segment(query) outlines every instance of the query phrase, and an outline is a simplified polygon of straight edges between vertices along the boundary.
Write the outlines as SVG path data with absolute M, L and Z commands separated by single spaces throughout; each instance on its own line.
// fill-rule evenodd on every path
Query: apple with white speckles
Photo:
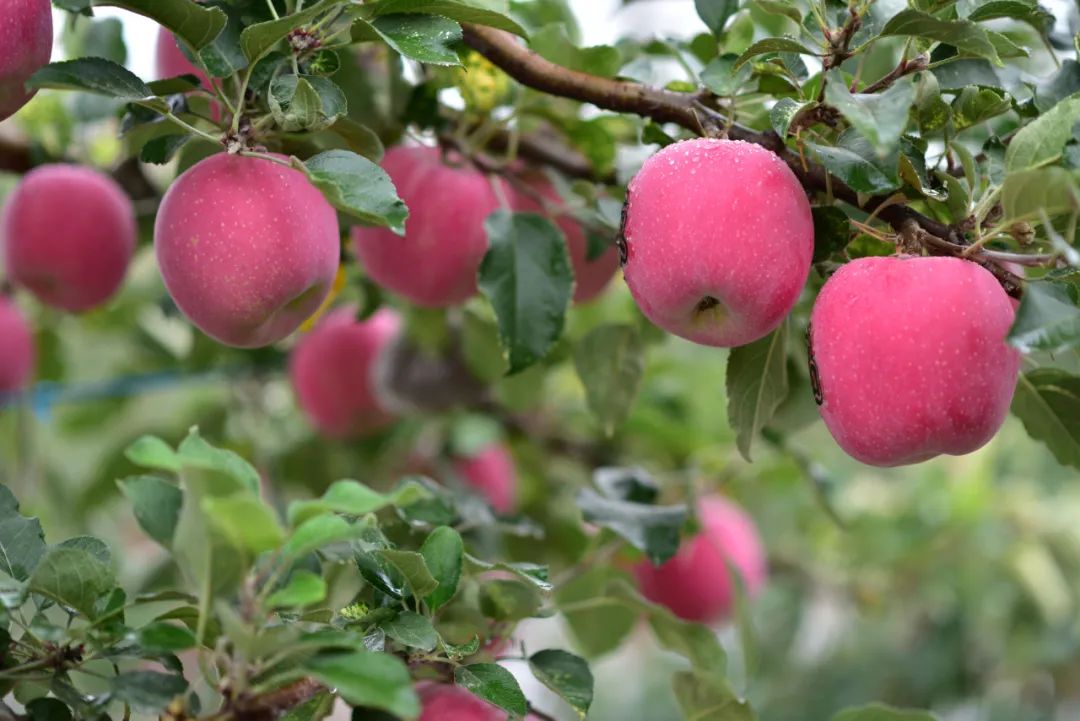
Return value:
M 642 312 L 659 327 L 694 342 L 710 346 L 731 347 L 753 342 L 775 329 L 792 308 L 804 286 L 812 259 L 814 238 L 812 214 L 806 195 L 795 175 L 777 155 L 757 145 L 740 141 L 699 138 L 669 145 L 648 159 L 629 185 L 622 242 L 624 277 Z
M 35 346 L 31 329 L 15 304 L 10 298 L 0 295 L 0 395 L 19 391 L 25 387 L 32 375 L 35 357 Z
M 290 355 L 289 374 L 298 402 L 315 426 L 325 435 L 335 438 L 359 437 L 378 430 L 393 421 L 393 417 L 383 406 L 378 397 L 374 373 L 377 359 L 400 330 L 400 317 L 391 309 L 385 307 L 363 321 L 355 320 L 356 308 L 344 307 L 334 311 L 318 322 L 314 329 L 302 337 Z
M 111 177 L 91 168 L 65 164 L 39 166 L 25 176 L 7 200 L 0 221 L 0 254 L 9 277 L 16 284 L 29 290 L 43 303 L 71 312 L 83 312 L 104 304 L 116 293 L 122 284 L 136 244 L 137 227 L 133 205 L 121 187 Z
M 393 181 L 400 197 L 409 206 L 404 239 L 384 228 L 354 227 L 353 236 L 357 255 L 365 270 L 377 284 L 422 307 L 446 307 L 461 303 L 476 294 L 478 269 L 488 247 L 484 221 L 500 204 L 489 178 L 459 158 L 454 166 L 444 163 L 441 151 L 435 147 L 395 147 L 387 152 L 381 165 Z
M 340 233 L 335 210 L 301 172 L 270 160 L 221 153 L 202 160 L 178 178 L 164 196 L 157 217 L 154 234 L 157 259 L 167 289 L 181 311 L 202 331 L 225 345 L 247 348 L 267 346 L 289 335 L 317 310 L 331 289 L 340 260 Z
M 765 583 L 767 572 L 765 552 L 754 522 L 744 510 L 728 499 L 718 496 L 699 499 L 697 508 L 701 530 L 697 535 L 684 541 L 675 556 L 657 567 L 645 559 L 633 569 L 644 597 L 668 608 L 683 620 L 710 623 L 722 620 L 731 613 L 735 597 L 735 585 L 730 573 L 730 566 L 738 571 L 749 596 L 757 595 Z
M 822 288 L 811 314 L 810 350 L 821 414 L 834 439 L 850 456 L 873 466 L 896 466 L 921 462 L 942 454 L 963 455 L 986 444 L 999 429 L 1010 407 L 1021 357 L 1005 340 L 1014 318 L 1013 303 L 992 274 L 975 263 L 957 258 L 933 257 L 874 257 L 855 260 L 841 267 Z
M 34 73 L 49 62 L 53 38 L 52 9 L 49 0 L 4 0 L 0 5 L 0 122 L 12 115 L 29 101 L 35 93 L 26 91 L 25 84 Z

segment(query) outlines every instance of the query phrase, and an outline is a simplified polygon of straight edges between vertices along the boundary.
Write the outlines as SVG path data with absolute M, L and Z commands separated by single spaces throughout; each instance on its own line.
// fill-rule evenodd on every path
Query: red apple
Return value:
M 287 337 L 318 309 L 332 287 L 339 263 L 340 239 L 336 211 L 301 172 L 269 160 L 221 153 L 205 159 L 179 177 L 164 195 L 155 224 L 155 249 L 165 285 L 180 310 L 205 333 L 226 345 L 248 348 L 266 346 Z
M 0 219 L 0 239 L 4 264 L 11 281 L 29 290 L 42 302 L 72 312 L 84 311 L 103 304 L 115 294 L 123 282 L 136 242 L 136 223 L 132 203 L 118 184 L 108 176 L 93 169 L 72 165 L 56 164 L 38 167 L 26 175 L 8 199 Z
M 182 52 L 174 35 L 164 28 L 160 28 L 157 38 L 155 53 L 156 76 L 160 79 L 166 79 L 189 74 L 197 76 L 205 87 L 209 88 L 211 82 L 206 73 L 194 65 Z
M 464 688 L 431 682 L 422 682 L 416 686 L 422 705 L 422 711 L 418 721 L 506 721 L 507 713 L 480 699 Z M 525 717 L 525 721 L 539 721 L 535 715 L 531 714 Z
M 824 284 L 811 315 L 811 354 L 816 368 L 821 414 L 834 438 L 848 454 L 865 463 L 878 466 L 895 466 L 921 462 L 941 454 L 962 455 L 980 448 L 996 433 L 1009 409 L 1020 364 L 1020 354 L 1004 341 L 1015 316 L 1012 302 L 992 274 L 971 261 L 943 257 L 875 257 L 858 259 L 843 266 Z
M 804 191 L 790 168 L 773 152 L 748 142 L 701 138 L 671 144 L 648 159 L 629 185 L 624 227 L 623 268 L 626 282 L 643 313 L 657 326 L 699 344 L 727 347 L 745 345 L 773 331 L 790 311 L 805 284 L 813 253 L 814 236 L 812 214 Z
M 701 528 L 697 535 L 684 541 L 676 555 L 658 567 L 645 560 L 636 565 L 635 571 L 642 594 L 650 600 L 666 607 L 685 620 L 710 623 L 724 619 L 731 611 L 734 599 L 734 588 L 728 564 L 739 571 L 748 594 L 753 596 L 763 587 L 767 574 L 765 552 L 753 520 L 739 507 L 723 497 L 713 496 L 700 499 L 698 503 L 698 516 Z
M 455 471 L 468 487 L 484 497 L 497 513 L 507 514 L 515 510 L 517 503 L 517 476 L 512 456 L 507 448 L 501 443 L 495 443 L 472 456 L 455 459 Z
M 396 147 L 387 152 L 382 165 L 393 181 L 401 198 L 408 205 L 410 213 L 404 239 L 383 228 L 355 227 L 352 233 L 357 254 L 365 270 L 376 283 L 418 305 L 430 307 L 443 307 L 461 303 L 476 293 L 478 269 L 488 247 L 483 221 L 500 206 L 489 177 L 468 165 L 452 166 L 444 163 L 440 149 L 427 147 Z
M 27 103 L 35 93 L 26 91 L 25 84 L 34 73 L 50 61 L 53 38 L 52 9 L 49 0 L 3 0 L 0 4 L 0 122 L 12 115 Z
M 313 330 L 301 338 L 292 352 L 289 364 L 290 377 L 300 405 L 317 428 L 328 437 L 341 438 L 360 436 L 379 429 L 394 420 L 379 400 L 375 386 L 374 369 L 378 356 L 398 333 L 401 321 L 395 311 L 383 308 L 364 321 L 355 321 L 355 308 L 345 307 L 332 312 L 317 324 Z
M 35 361 L 35 348 L 32 330 L 12 300 L 0 294 L 0 395 L 19 391 L 26 387 L 32 375 Z

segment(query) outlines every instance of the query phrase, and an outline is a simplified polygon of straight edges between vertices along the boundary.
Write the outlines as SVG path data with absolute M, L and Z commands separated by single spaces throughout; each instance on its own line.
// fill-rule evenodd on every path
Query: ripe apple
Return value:
M 971 261 L 945 257 L 875 257 L 858 259 L 843 266 L 824 284 L 811 314 L 810 351 L 816 373 L 820 412 L 835 440 L 848 454 L 865 463 L 878 466 L 895 466 L 921 462 L 941 454 L 962 455 L 980 448 L 997 432 L 1009 408 L 1017 378 L 1021 356 L 1004 341 L 1014 319 L 1014 305 L 992 274 Z
M 38 167 L 25 176 L 7 200 L 0 222 L 0 242 L 4 264 L 11 281 L 31 291 L 41 302 L 72 312 L 84 311 L 102 304 L 114 295 L 121 285 L 136 244 L 136 222 L 132 203 L 119 185 L 108 176 L 93 169 L 73 165 L 53 164 Z
M 0 5 L 0 122 L 12 115 L 29 101 L 35 93 L 26 91 L 25 84 L 34 73 L 50 61 L 53 38 L 52 9 L 49 0 L 4 0 Z
M 269 160 L 221 153 L 204 159 L 180 176 L 164 195 L 155 224 L 155 250 L 166 287 L 179 308 L 201 330 L 225 345 L 248 348 L 270 345 L 289 335 L 317 310 L 333 285 L 340 258 L 340 236 L 335 210 L 301 172 Z
M 748 142 L 701 138 L 671 144 L 649 158 L 630 183 L 623 232 L 623 270 L 628 287 L 644 314 L 657 326 L 699 344 L 727 347 L 739 346 L 761 338 L 777 327 L 796 302 L 808 275 L 814 244 L 813 220 L 805 192 L 788 166 L 773 152 Z
M 155 52 L 155 58 L 156 74 L 159 79 L 166 79 L 188 74 L 197 76 L 205 87 L 209 88 L 210 80 L 206 73 L 194 65 L 182 52 L 174 35 L 164 28 L 160 28 L 157 38 Z
M 35 347 L 32 332 L 28 324 L 12 300 L 0 294 L 0 396 L 21 390 L 26 386 L 32 374 L 35 360 Z
M 551 218 L 564 233 L 576 283 L 573 301 L 577 303 L 587 302 L 600 294 L 618 269 L 618 253 L 613 245 L 597 258 L 591 261 L 587 260 L 587 237 L 581 225 L 563 213 Z M 531 192 L 537 194 L 551 206 L 558 207 L 566 205 L 555 189 L 543 175 L 530 173 L 521 177 L 531 188 Z M 514 211 L 544 213 L 544 208 L 536 197 L 515 188 L 513 196 Z
M 483 496 L 498 513 L 507 514 L 515 510 L 517 502 L 517 477 L 513 459 L 508 449 L 501 443 L 493 443 L 473 456 L 457 458 L 454 463 L 455 471 L 468 487 Z
M 384 426 L 393 419 L 378 398 L 374 373 L 377 358 L 397 334 L 400 326 L 400 319 L 395 311 L 385 307 L 364 321 L 356 321 L 354 307 L 344 307 L 330 313 L 297 343 L 290 356 L 289 373 L 299 403 L 314 425 L 325 435 L 336 438 L 346 438 L 364 435 Z
M 506 721 L 507 713 L 480 699 L 465 689 L 457 686 L 428 682 L 422 682 L 416 686 L 422 705 L 421 715 L 417 721 Z M 531 714 L 525 717 L 525 721 L 539 721 L 535 715 Z
M 642 593 L 648 599 L 665 607 L 684 620 L 710 623 L 724 619 L 731 611 L 734 599 L 734 588 L 728 564 L 739 571 L 748 594 L 753 595 L 760 591 L 767 577 L 765 552 L 753 521 L 739 506 L 717 495 L 698 500 L 698 517 L 701 527 L 697 535 L 684 541 L 676 555 L 658 567 L 645 560 L 636 565 L 634 570 Z
M 384 228 L 355 227 L 352 233 L 357 254 L 365 270 L 376 283 L 420 306 L 445 307 L 460 303 L 476 293 L 478 269 L 488 247 L 483 221 L 500 206 L 491 182 L 485 175 L 468 165 L 452 166 L 444 163 L 440 149 L 427 147 L 396 147 L 386 153 L 382 165 L 393 181 L 401 198 L 408 205 L 410 213 L 403 239 Z

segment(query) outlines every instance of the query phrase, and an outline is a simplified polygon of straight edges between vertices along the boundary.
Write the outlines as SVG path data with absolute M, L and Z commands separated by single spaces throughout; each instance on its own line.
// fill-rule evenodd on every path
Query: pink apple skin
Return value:
M 374 365 L 379 354 L 400 330 L 400 318 L 394 310 L 383 308 L 364 321 L 355 321 L 355 308 L 344 307 L 329 314 L 300 339 L 290 356 L 289 373 L 299 404 L 319 431 L 332 438 L 347 438 L 365 435 L 382 428 L 394 419 L 381 405 L 374 386 Z
M 742 509 L 730 501 L 716 495 L 698 500 L 698 513 L 701 529 L 697 535 L 684 541 L 676 556 L 659 566 L 654 566 L 647 560 L 640 562 L 634 569 L 642 594 L 650 600 L 668 608 L 679 617 L 686 620 L 707 623 L 719 622 L 730 614 L 735 597 L 728 564 L 739 570 L 749 596 L 758 593 L 765 583 L 767 572 L 765 553 L 754 523 Z
M 1004 341 L 1015 314 L 1009 298 L 991 273 L 971 262 L 956 258 L 930 257 L 877 257 L 858 259 L 841 267 L 822 288 L 811 315 L 811 349 L 819 381 L 821 414 L 837 443 L 851 456 L 873 466 L 896 466 L 921 462 L 941 454 L 963 455 L 986 444 L 1000 427 L 1012 401 L 1021 355 Z
M 498 513 L 505 514 L 515 511 L 517 503 L 517 476 L 513 460 L 507 448 L 500 443 L 495 443 L 473 456 L 460 458 L 455 461 L 455 471 L 471 489 L 482 495 Z
M 175 36 L 166 29 L 160 28 L 156 42 L 155 57 L 156 76 L 160 79 L 172 78 L 187 74 L 196 75 L 206 88 L 210 86 L 210 80 L 204 71 L 198 68 L 183 54 L 178 45 Z
M 202 331 L 225 345 L 248 348 L 270 345 L 289 335 L 317 310 L 331 289 L 339 265 L 340 241 L 336 212 L 301 172 L 267 160 L 221 153 L 202 160 L 178 178 L 164 195 L 155 224 L 155 249 L 165 285 L 179 308 Z
M 426 147 L 395 147 L 386 153 L 382 165 L 395 184 L 399 195 L 410 208 L 404 239 L 383 228 L 355 227 L 352 233 L 356 251 L 363 267 L 376 283 L 420 306 L 445 307 L 463 302 L 477 292 L 477 273 L 488 246 L 484 225 L 487 216 L 499 207 L 499 201 L 488 178 L 471 167 L 452 167 L 443 163 L 440 149 Z
M 28 173 L 9 197 L 0 218 L 0 248 L 7 273 L 13 282 L 28 289 L 43 303 L 72 312 L 85 311 L 107 302 L 122 285 L 136 242 L 136 219 L 131 201 L 118 184 L 108 176 L 93 169 L 73 165 L 56 164 L 41 166 Z
M 507 713 L 480 699 L 464 688 L 431 682 L 422 682 L 416 686 L 422 705 L 422 711 L 418 721 L 506 721 Z M 525 717 L 525 721 L 539 721 L 535 715 L 531 714 Z
M 32 375 L 35 361 L 35 346 L 31 328 L 11 299 L 0 295 L 0 395 L 19 391 L 26 387 Z
M 587 260 L 587 237 L 581 225 L 563 213 L 552 218 L 565 235 L 569 254 L 576 282 L 573 299 L 575 303 L 584 303 L 597 297 L 606 287 L 618 268 L 618 253 L 614 245 L 593 261 Z M 551 183 L 541 175 L 530 175 L 527 180 L 534 190 L 553 206 L 560 207 L 565 204 Z M 536 199 L 523 192 L 517 191 L 514 195 L 514 211 L 543 213 L 543 208 Z
M 806 195 L 793 173 L 775 153 L 748 142 L 700 138 L 671 144 L 648 159 L 629 185 L 624 228 L 625 247 L 624 274 L 629 289 L 645 315 L 660 328 L 702 345 L 729 347 L 750 343 L 773 331 L 790 311 L 805 284 L 813 254 L 813 221 Z
M 49 0 L 4 0 L 0 5 L 0 121 L 10 117 L 30 100 L 34 93 L 28 93 L 25 88 L 26 81 L 39 69 L 49 63 L 53 39 L 52 9 Z

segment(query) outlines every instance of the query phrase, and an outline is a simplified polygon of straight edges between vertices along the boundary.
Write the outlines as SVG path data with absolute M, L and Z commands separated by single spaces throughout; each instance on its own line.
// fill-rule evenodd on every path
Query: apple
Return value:
M 565 236 L 576 283 L 573 299 L 575 303 L 584 303 L 598 296 L 605 288 L 618 269 L 618 254 L 614 245 L 590 262 L 587 258 L 587 238 L 582 226 L 564 213 L 552 217 Z M 538 195 L 554 207 L 565 206 L 564 202 L 550 182 L 540 174 L 528 174 L 520 176 L 531 188 L 531 192 Z M 537 198 L 524 191 L 515 189 L 514 198 L 514 211 L 544 213 L 544 209 Z
M 211 81 L 205 72 L 194 65 L 182 52 L 174 35 L 164 28 L 160 28 L 157 38 L 155 52 L 155 60 L 156 74 L 159 79 L 167 79 L 189 74 L 197 76 L 205 88 L 209 89 Z
M 340 258 L 340 234 L 335 210 L 301 172 L 266 159 L 220 153 L 204 159 L 180 176 L 165 194 L 158 212 L 154 233 L 157 258 L 166 287 L 181 311 L 203 332 L 227 346 L 250 348 L 270 345 L 289 335 L 318 309 L 333 285 Z
M 352 234 L 357 255 L 366 272 L 376 283 L 420 306 L 445 307 L 460 303 L 477 293 L 477 271 L 488 247 L 483 221 L 501 205 L 489 178 L 465 163 L 455 166 L 445 164 L 438 148 L 398 146 L 386 152 L 382 165 L 393 181 L 400 197 L 408 205 L 410 213 L 403 238 L 384 228 L 354 227 Z
M 25 84 L 37 70 L 49 63 L 53 40 L 52 8 L 49 0 L 4 0 L 0 5 L 0 122 L 11 116 L 28 102 L 35 93 L 26 91 Z
M 394 310 L 383 308 L 364 321 L 356 321 L 354 308 L 346 307 L 331 312 L 297 343 L 290 356 L 289 373 L 299 404 L 319 431 L 332 438 L 346 438 L 364 435 L 383 427 L 393 420 L 378 398 L 374 373 L 377 358 L 398 333 L 401 321 Z
M 807 198 L 795 175 L 777 155 L 757 145 L 741 141 L 701 138 L 671 144 L 650 157 L 629 184 L 621 247 L 625 281 L 641 310 L 655 325 L 691 341 L 710 346 L 733 347 L 753 342 L 774 330 L 793 307 L 805 283 L 812 259 L 814 239 L 812 214 Z
M 19 391 L 26 387 L 32 375 L 35 361 L 35 346 L 32 332 L 28 324 L 13 301 L 4 295 L 0 295 L 0 396 Z
M 454 466 L 455 472 L 467 487 L 484 497 L 497 513 L 508 514 L 515 510 L 517 503 L 517 476 L 513 459 L 508 449 L 501 443 L 493 443 L 474 455 L 455 459 Z
M 731 612 L 735 596 L 734 582 L 729 571 L 729 565 L 738 570 L 748 595 L 756 595 L 764 585 L 767 574 L 765 551 L 753 521 L 741 508 L 723 497 L 711 496 L 699 499 L 697 510 L 701 529 L 694 537 L 684 540 L 675 556 L 657 567 L 645 559 L 633 568 L 641 591 L 646 598 L 669 609 L 682 619 L 711 624 L 726 618 Z
M 26 175 L 9 197 L 0 218 L 0 252 L 9 277 L 16 284 L 28 289 L 43 303 L 72 312 L 81 312 L 103 304 L 113 296 L 121 286 L 136 244 L 137 227 L 132 203 L 119 185 L 109 176 L 89 168 L 64 164 L 39 166 Z
M 477 697 L 466 689 L 456 686 L 431 682 L 422 682 L 416 686 L 422 705 L 421 715 L 417 721 L 506 721 L 507 713 Z M 523 721 L 540 721 L 535 715 L 529 713 Z
M 949 257 L 871 257 L 848 262 L 829 278 L 818 296 L 811 315 L 810 354 L 816 373 L 820 412 L 831 434 L 848 455 L 874 466 L 895 466 L 921 462 L 942 454 L 963 455 L 985 445 L 1001 426 L 1010 405 L 1020 364 L 1020 354 L 1004 341 L 1015 317 L 1011 300 L 991 273 L 973 262 Z

